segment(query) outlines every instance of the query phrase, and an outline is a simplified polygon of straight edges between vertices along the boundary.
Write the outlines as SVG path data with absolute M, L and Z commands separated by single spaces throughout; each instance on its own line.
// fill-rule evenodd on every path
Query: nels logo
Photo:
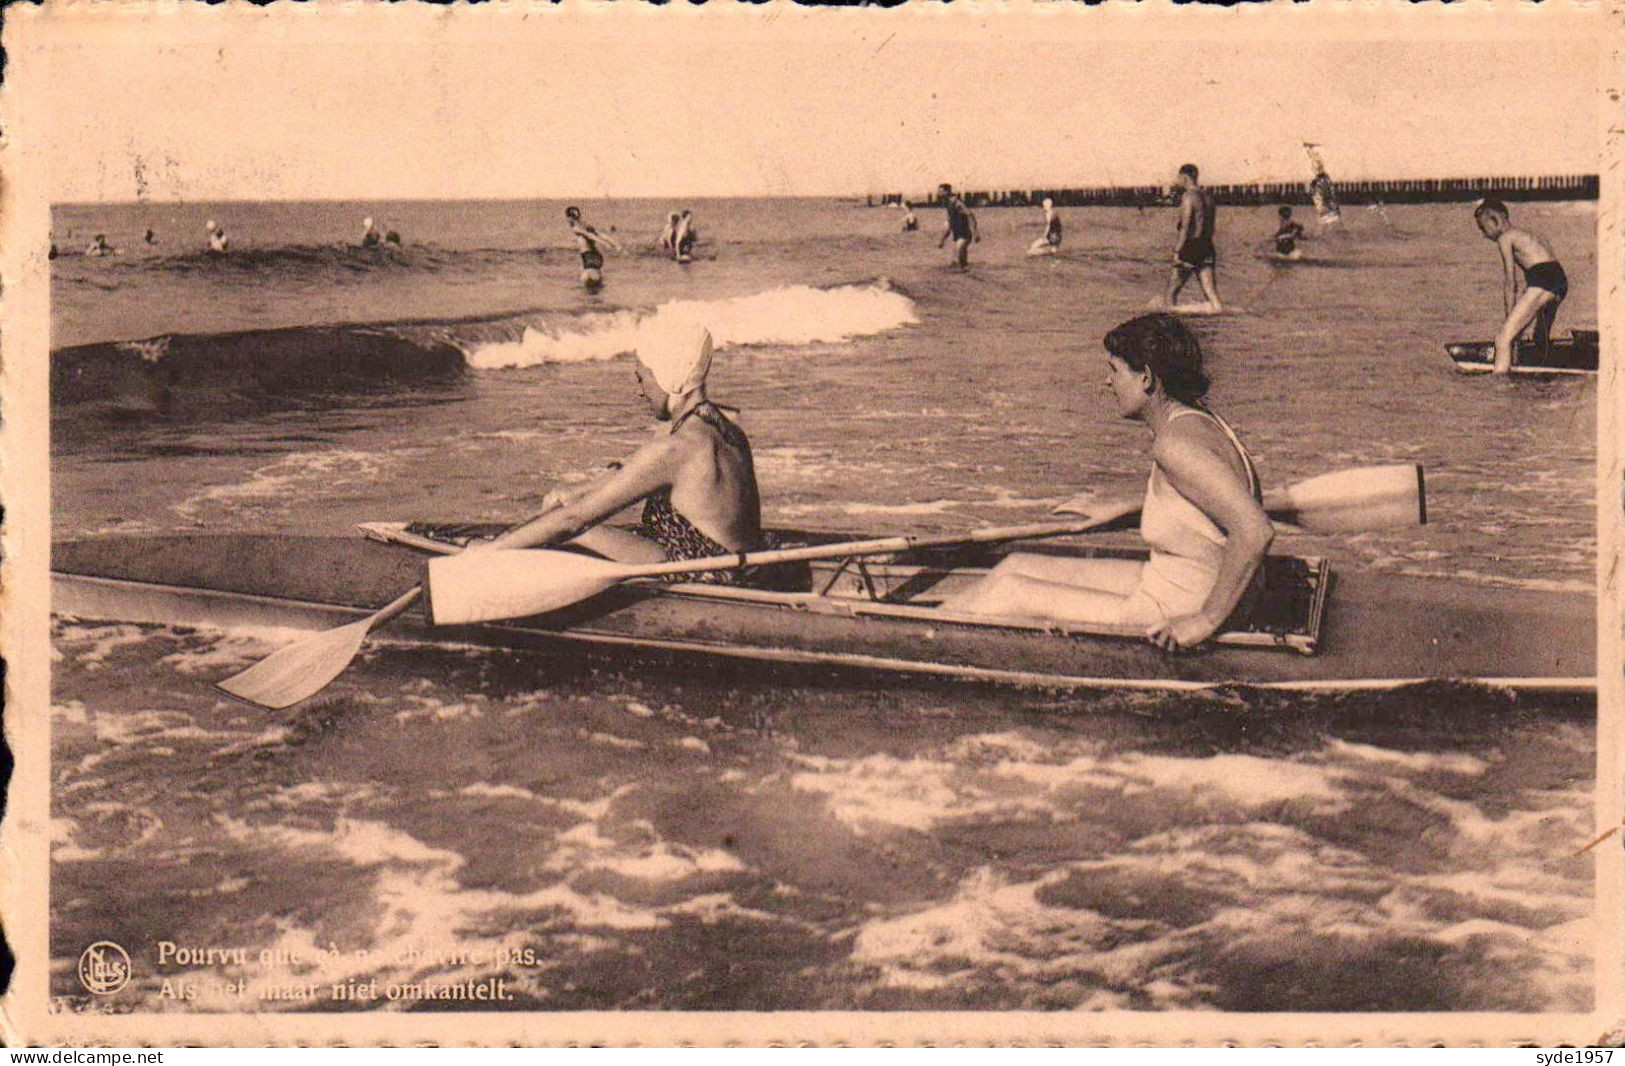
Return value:
M 131 974 L 131 961 L 124 949 L 117 944 L 109 941 L 98 941 L 87 947 L 80 957 L 78 965 L 78 976 L 83 986 L 91 993 L 97 995 L 110 995 L 122 989 L 129 981 Z

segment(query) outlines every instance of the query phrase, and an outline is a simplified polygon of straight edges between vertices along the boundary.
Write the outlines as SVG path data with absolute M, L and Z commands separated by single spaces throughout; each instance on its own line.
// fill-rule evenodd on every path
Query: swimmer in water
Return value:
M 905 201 L 898 204 L 904 211 L 904 215 L 902 221 L 902 232 L 914 232 L 918 230 L 919 226 L 919 221 L 911 205 Z
M 1042 201 L 1045 223 L 1045 233 L 1030 245 L 1027 254 L 1031 256 L 1057 255 L 1062 239 L 1062 223 L 1054 207 L 1053 198 L 1045 197 Z
M 1278 258 L 1287 259 L 1302 259 L 1302 253 L 1297 247 L 1297 242 L 1304 239 L 1304 230 L 1302 225 L 1293 220 L 1291 206 L 1283 206 L 1278 209 L 1279 227 L 1271 239 L 1273 243 L 1273 255 Z
M 84 254 L 88 257 L 100 257 L 114 254 L 115 250 L 107 241 L 104 234 L 97 233 Z
M 955 262 L 962 269 L 968 268 L 968 249 L 971 242 L 979 243 L 979 233 L 974 213 L 970 211 L 962 198 L 954 193 L 949 183 L 941 183 L 938 188 L 939 198 L 946 212 L 946 228 L 939 242 L 939 248 L 943 247 L 950 236 L 954 239 Z
M 360 243 L 363 248 L 377 248 L 382 241 L 382 236 L 376 227 L 373 220 L 370 216 L 363 219 L 362 224 L 363 232 Z
M 1216 283 L 1216 248 L 1214 242 L 1216 205 L 1210 193 L 1199 184 L 1198 169 L 1194 164 L 1186 164 L 1179 169 L 1175 184 L 1180 192 L 1176 229 L 1178 240 L 1174 254 L 1173 267 L 1165 297 L 1165 306 L 1174 309 L 1179 292 L 1192 276 L 1197 277 L 1206 297 L 1208 311 L 1216 313 L 1223 309 Z
M 1484 238 L 1496 242 L 1503 264 L 1503 302 L 1507 317 L 1494 342 L 1493 373 L 1504 374 L 1510 372 L 1518 339 L 1533 322 L 1535 346 L 1543 356 L 1550 350 L 1552 324 L 1568 290 L 1567 277 L 1549 244 L 1540 236 L 1512 225 L 1506 204 L 1497 198 L 1485 198 L 1475 209 L 1474 218 Z M 1520 295 L 1517 290 L 1517 274 L 1520 269 L 1525 285 Z
M 581 281 L 588 292 L 596 292 L 603 286 L 602 269 L 604 258 L 598 246 L 601 242 L 618 251 L 621 247 L 616 241 L 583 222 L 580 209 L 570 205 L 565 212 L 568 225 L 576 243 L 582 266 Z
M 209 250 L 214 253 L 226 253 L 229 248 L 229 242 L 223 228 L 218 226 L 213 219 L 206 221 L 206 231 L 208 235 Z
M 685 209 L 681 213 L 678 219 L 674 233 L 675 254 L 678 262 L 689 262 L 692 257 L 692 251 L 697 238 L 697 230 L 693 227 L 692 211 Z
M 145 230 L 143 241 L 148 245 L 156 245 L 157 239 L 154 230 L 149 227 Z
M 659 246 L 662 251 L 675 258 L 677 253 L 677 241 L 676 236 L 680 221 L 680 212 L 673 212 L 669 213 L 665 227 L 662 232 L 659 241 Z

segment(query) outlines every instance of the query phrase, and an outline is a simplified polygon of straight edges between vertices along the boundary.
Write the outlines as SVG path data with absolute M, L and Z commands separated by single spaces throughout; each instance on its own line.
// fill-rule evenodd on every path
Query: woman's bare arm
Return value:
M 1233 468 L 1196 436 L 1184 427 L 1163 434 L 1152 455 L 1171 485 L 1194 504 L 1226 533 L 1226 543 L 1215 583 L 1201 609 L 1195 614 L 1170 620 L 1156 628 L 1150 636 L 1163 647 L 1188 647 L 1210 638 L 1234 610 L 1248 590 L 1274 536 L 1273 524 Z
M 671 484 L 677 469 L 677 449 L 671 436 L 662 436 L 644 445 L 616 471 L 591 485 L 588 489 L 497 537 L 485 546 L 493 548 L 522 548 L 564 541 L 601 522 L 630 505 Z

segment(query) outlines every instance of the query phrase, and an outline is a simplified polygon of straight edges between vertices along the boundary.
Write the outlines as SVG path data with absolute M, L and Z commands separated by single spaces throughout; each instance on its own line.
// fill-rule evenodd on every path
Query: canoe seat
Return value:
M 850 558 L 837 560 L 815 560 L 810 562 L 811 590 L 818 595 L 835 598 L 897 603 L 904 602 L 922 606 L 935 605 L 954 592 L 964 589 L 988 573 L 984 568 L 941 565 L 907 565 L 876 558 Z

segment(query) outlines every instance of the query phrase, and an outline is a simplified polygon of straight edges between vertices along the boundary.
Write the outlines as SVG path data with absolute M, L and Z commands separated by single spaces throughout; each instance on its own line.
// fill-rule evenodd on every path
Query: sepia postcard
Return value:
M 581 3 L 222 5 L 121 1 L 8 8 L 0 108 L 0 450 L 5 738 L 16 758 L 0 835 L 0 909 L 17 968 L 0 1010 L 7 1045 L 356 1044 L 1500 1045 L 1616 1042 L 1621 1014 L 1620 547 L 1620 2 L 916 3 L 889 8 Z

